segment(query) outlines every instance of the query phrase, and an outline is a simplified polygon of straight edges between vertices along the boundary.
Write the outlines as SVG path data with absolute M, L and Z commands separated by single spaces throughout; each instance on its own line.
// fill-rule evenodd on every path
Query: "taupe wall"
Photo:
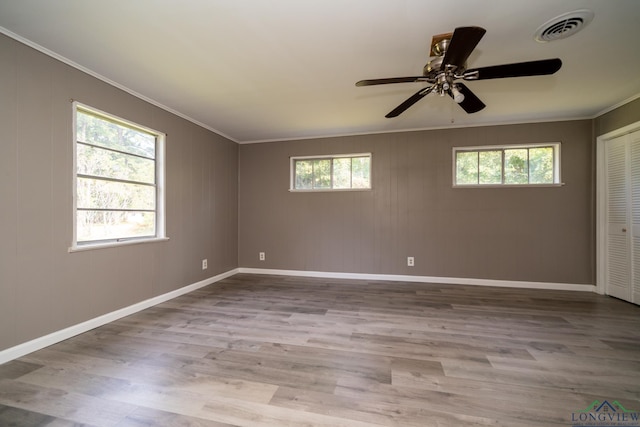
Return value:
M 239 261 L 242 267 L 361 273 L 400 274 L 582 284 L 593 284 L 593 151 L 592 120 L 414 132 L 242 145 L 240 149 Z M 500 188 L 452 189 L 452 146 L 562 142 L 562 179 L 566 186 L 550 188 Z M 289 156 L 334 154 L 373 152 L 373 190 L 362 192 L 289 193 Z M 406 267 L 406 256 L 415 256 L 415 267 Z M 258 261 L 259 251 L 266 251 L 266 262 Z
M 600 136 L 633 123 L 640 121 L 640 98 L 619 107 L 595 119 L 595 136 Z
M 155 296 L 199 281 L 237 267 L 238 145 L 115 88 L 0 34 L 0 350 L 7 348 Z M 167 231 L 170 241 L 107 249 L 68 253 L 72 230 L 72 110 L 70 98 L 169 134 L 166 149 Z M 201 271 L 202 258 L 208 258 L 209 270 Z

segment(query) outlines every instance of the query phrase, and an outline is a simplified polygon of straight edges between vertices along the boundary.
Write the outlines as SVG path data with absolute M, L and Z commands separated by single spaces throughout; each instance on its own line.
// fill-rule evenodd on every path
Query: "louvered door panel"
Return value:
M 628 208 L 627 207 L 627 197 L 628 195 L 626 171 L 626 145 L 624 139 L 610 141 L 607 152 L 607 187 L 608 203 L 607 207 L 608 223 L 626 225 Z
M 631 286 L 631 302 L 640 303 L 640 131 L 636 131 L 627 136 L 627 140 L 629 145 L 630 159 L 631 204 L 632 240 L 631 252 L 632 256 L 632 269 L 631 273 L 632 277 Z
M 610 141 L 607 145 L 606 155 L 607 171 L 607 258 L 607 277 L 608 293 L 613 296 L 630 301 L 631 275 L 629 231 L 627 233 L 629 212 L 629 196 L 627 158 L 627 146 L 625 136 Z
M 634 302 L 636 304 L 640 304 L 640 256 L 637 254 L 640 253 L 640 236 L 633 236 L 633 253 L 634 253 L 632 266 L 633 276 L 631 294 L 631 302 Z

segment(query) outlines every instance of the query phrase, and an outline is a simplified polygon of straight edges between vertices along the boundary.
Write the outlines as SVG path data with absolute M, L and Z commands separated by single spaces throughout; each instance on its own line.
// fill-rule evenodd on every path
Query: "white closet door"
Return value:
M 631 274 L 632 278 L 629 302 L 630 301 L 640 305 L 640 131 L 636 131 L 628 135 L 627 139 L 630 149 L 630 170 L 631 192 L 631 255 L 632 260 L 631 267 Z
M 631 280 L 630 233 L 628 222 L 629 210 L 629 192 L 627 142 L 626 136 L 622 136 L 608 142 L 606 148 L 607 216 L 607 226 L 606 271 L 607 293 L 615 297 L 631 301 Z

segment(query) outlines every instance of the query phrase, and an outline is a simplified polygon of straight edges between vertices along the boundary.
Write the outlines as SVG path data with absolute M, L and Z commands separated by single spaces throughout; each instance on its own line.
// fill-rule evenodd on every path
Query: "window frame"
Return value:
M 290 157 L 290 180 L 289 191 L 298 193 L 311 192 L 340 192 L 363 191 L 371 191 L 372 187 L 372 152 L 367 153 L 358 153 L 340 154 L 326 155 L 304 156 L 294 156 Z M 338 159 L 346 159 L 360 158 L 365 157 L 369 158 L 369 187 L 352 188 L 333 188 L 334 177 L 333 170 L 333 160 Z M 295 188 L 296 177 L 295 172 L 296 161 L 301 160 L 331 160 L 331 188 L 323 188 L 301 189 Z M 351 176 L 353 175 L 353 171 L 351 169 Z
M 535 187 L 558 187 L 564 185 L 561 178 L 561 142 L 548 142 L 546 143 L 535 143 L 515 144 L 476 146 L 460 146 L 452 148 L 452 184 L 453 188 L 512 188 Z M 534 148 L 553 148 L 553 169 L 554 183 L 535 183 L 517 184 L 505 183 L 505 150 L 528 149 Z M 502 159 L 501 164 L 501 183 L 481 184 L 482 183 L 468 184 L 457 184 L 457 153 L 462 152 L 472 152 L 497 151 L 500 150 Z M 530 171 L 529 164 L 526 170 Z
M 72 242 L 68 252 L 88 250 L 168 240 L 166 233 L 165 158 L 166 134 L 157 130 L 139 124 L 115 115 L 73 100 L 72 105 Z M 78 179 L 86 176 L 78 173 L 77 158 L 78 154 L 77 119 L 78 112 L 82 112 L 96 116 L 101 119 L 110 122 L 146 133 L 154 135 L 156 140 L 155 153 L 155 211 L 155 236 L 125 237 L 87 241 L 78 241 L 77 229 L 78 213 L 78 200 L 77 187 Z M 103 149 L 118 152 L 120 150 L 103 147 Z M 82 145 L 94 146 L 83 142 Z M 130 153 L 122 152 L 128 155 L 136 155 Z

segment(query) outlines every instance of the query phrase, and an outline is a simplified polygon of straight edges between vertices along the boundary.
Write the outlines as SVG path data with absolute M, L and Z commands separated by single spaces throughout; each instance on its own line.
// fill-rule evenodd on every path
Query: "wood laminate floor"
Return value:
M 617 401 L 628 410 L 640 411 L 640 307 L 592 293 L 388 282 L 372 282 L 240 274 L 0 366 L 0 426 L 324 426 L 329 427 L 400 426 L 571 426 L 573 413 L 587 408 L 593 401 Z

